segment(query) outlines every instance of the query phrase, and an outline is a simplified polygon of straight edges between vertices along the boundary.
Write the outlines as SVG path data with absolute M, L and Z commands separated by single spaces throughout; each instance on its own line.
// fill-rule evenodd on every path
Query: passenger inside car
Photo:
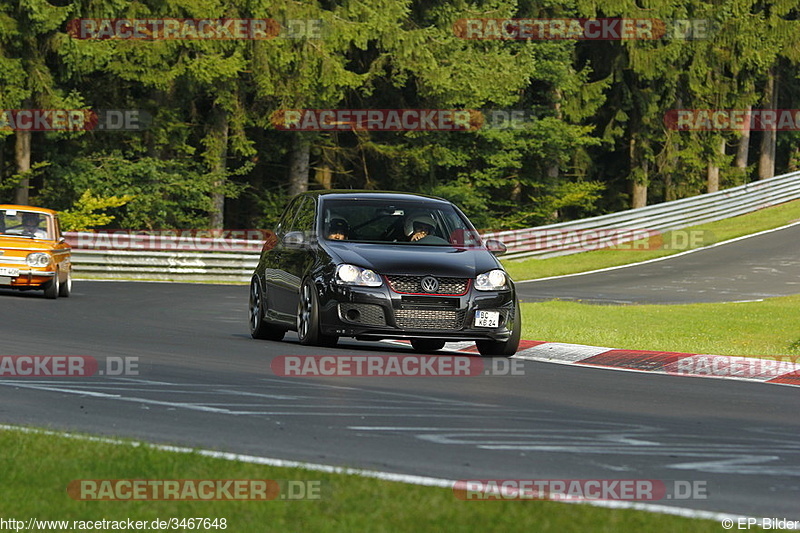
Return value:
M 46 230 L 39 227 L 41 222 L 41 214 L 26 212 L 22 214 L 22 224 L 8 229 L 5 233 L 13 235 L 22 235 L 37 238 L 46 238 L 47 234 Z
M 335 218 L 330 221 L 327 233 L 327 238 L 331 240 L 347 240 L 349 233 L 349 226 L 346 220 L 339 218 Z
M 416 242 L 428 244 L 445 244 L 448 242 L 435 234 L 436 228 L 436 222 L 432 215 L 428 213 L 415 213 L 407 216 L 404 225 L 404 233 L 408 242 Z

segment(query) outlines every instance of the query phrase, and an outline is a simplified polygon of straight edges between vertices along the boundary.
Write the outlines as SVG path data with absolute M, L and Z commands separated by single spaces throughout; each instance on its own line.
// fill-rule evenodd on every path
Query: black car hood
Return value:
M 449 246 L 434 246 L 407 244 L 397 244 L 393 245 L 358 243 L 330 243 L 326 243 L 332 258 L 341 263 L 348 263 L 374 270 L 378 274 L 385 275 L 389 274 L 430 275 L 467 278 L 473 278 L 479 274 L 497 268 L 502 268 L 498 260 L 486 248 L 457 248 Z

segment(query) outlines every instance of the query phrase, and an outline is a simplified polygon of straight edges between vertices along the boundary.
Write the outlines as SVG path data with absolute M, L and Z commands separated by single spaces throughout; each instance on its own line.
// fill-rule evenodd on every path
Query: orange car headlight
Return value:
M 50 255 L 46 253 L 39 252 L 35 252 L 27 255 L 26 260 L 26 264 L 32 267 L 46 267 L 51 263 L 52 259 Z

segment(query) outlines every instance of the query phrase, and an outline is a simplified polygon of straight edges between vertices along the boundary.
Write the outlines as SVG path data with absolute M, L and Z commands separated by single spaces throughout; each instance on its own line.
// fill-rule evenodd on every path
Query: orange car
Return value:
M 0 288 L 9 288 L 22 290 L 43 289 L 46 298 L 69 297 L 71 290 L 71 264 L 70 249 L 61 234 L 56 211 L 48 209 L 18 205 L 0 205 Z

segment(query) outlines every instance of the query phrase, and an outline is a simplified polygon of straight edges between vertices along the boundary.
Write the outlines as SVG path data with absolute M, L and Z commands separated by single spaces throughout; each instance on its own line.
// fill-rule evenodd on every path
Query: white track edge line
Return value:
M 149 443 L 138 441 L 129 441 L 64 432 L 4 424 L 0 424 L 0 430 L 15 431 L 24 433 L 57 436 L 79 440 L 118 445 L 126 445 L 134 447 L 147 446 L 162 451 L 187 454 L 192 453 L 211 458 L 285 468 L 297 468 L 328 473 L 349 475 L 414 485 L 444 488 L 453 488 L 457 481 L 448 479 L 336 466 L 298 461 L 248 455 L 210 450 Z M 693 519 L 700 519 L 720 521 L 724 519 L 735 520 L 753 518 L 748 516 L 637 502 L 611 501 L 594 501 L 544 500 L 561 503 L 582 504 L 613 509 L 639 510 L 654 513 L 666 514 Z

